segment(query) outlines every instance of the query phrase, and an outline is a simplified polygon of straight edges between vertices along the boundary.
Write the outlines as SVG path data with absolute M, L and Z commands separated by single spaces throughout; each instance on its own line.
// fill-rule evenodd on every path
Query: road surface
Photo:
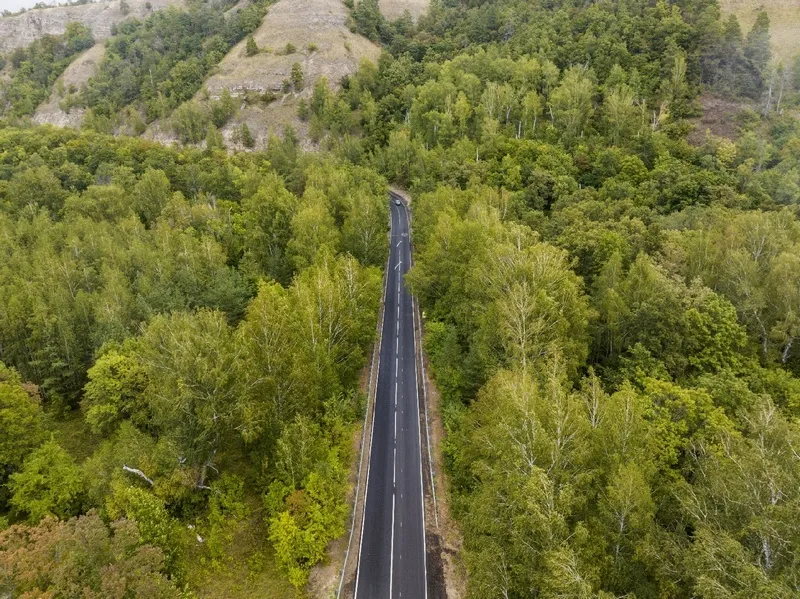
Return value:
M 422 475 L 414 320 L 411 297 L 404 285 L 404 276 L 410 265 L 411 256 L 408 213 L 404 204 L 397 206 L 391 195 L 391 238 L 378 377 L 364 514 L 355 591 L 355 599 L 425 599 L 427 595 L 426 555 L 422 488 Z

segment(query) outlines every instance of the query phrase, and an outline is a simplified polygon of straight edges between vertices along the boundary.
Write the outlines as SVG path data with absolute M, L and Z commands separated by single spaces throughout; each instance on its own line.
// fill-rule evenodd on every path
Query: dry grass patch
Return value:
M 770 28 L 773 50 L 777 55 L 784 59 L 790 59 L 800 54 L 800 0 L 764 0 L 757 2 L 750 0 L 720 0 L 720 6 L 724 13 L 735 14 L 739 21 L 745 36 L 755 21 L 758 9 L 763 6 L 770 19 Z
M 399 18 L 408 10 L 415 22 L 427 10 L 430 4 L 429 0 L 379 0 L 379 7 L 381 12 L 387 19 L 392 20 Z

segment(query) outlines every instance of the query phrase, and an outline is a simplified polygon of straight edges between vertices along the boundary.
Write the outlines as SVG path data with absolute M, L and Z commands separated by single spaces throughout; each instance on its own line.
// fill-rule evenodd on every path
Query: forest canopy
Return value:
M 65 595 L 83 567 L 92 592 L 107 596 L 178 597 L 198 587 L 196 570 L 231 566 L 242 528 L 256 531 L 256 547 L 246 556 L 248 576 L 273 563 L 300 594 L 331 539 L 344 535 L 354 430 L 365 405 L 357 383 L 375 335 L 387 251 L 388 183 L 411 192 L 415 259 L 407 278 L 424 314 L 424 345 L 441 398 L 446 496 L 461 531 L 469 598 L 788 599 L 800 595 L 800 222 L 800 61 L 772 55 L 768 12 L 760 10 L 747 32 L 713 0 L 584 2 L 554 1 L 435 1 L 420 19 L 385 20 L 374 0 L 352 6 L 351 29 L 384 46 L 382 55 L 331 86 L 295 70 L 298 120 L 318 152 L 305 154 L 293 129 L 261 147 L 245 124 L 234 129 L 246 152 L 226 153 L 218 130 L 233 118 L 237 104 L 230 91 L 202 106 L 191 100 L 225 52 L 259 26 L 266 2 L 227 14 L 230 3 L 189 2 L 188 11 L 169 10 L 119 24 L 96 76 L 64 99 L 89 109 L 83 132 L 3 122 L 0 131 L 0 428 L 0 540 L 0 592 Z M 75 28 L 15 53 L 2 92 L 6 117 L 29 116 L 76 52 L 93 43 L 86 31 Z M 183 147 L 101 134 L 116 129 L 122 113 L 139 115 L 138 130 L 167 115 Z M 87 564 L 65 561 L 56 575 L 40 565 L 65 546 L 81 547 Z M 97 572 L 114 572 L 113 590 Z
M 374 172 L 329 157 L 302 154 L 293 142 L 275 140 L 268 152 L 228 155 L 224 152 L 172 149 L 141 140 L 47 128 L 13 129 L 1 129 L 2 179 L 0 186 L 0 358 L 0 529 L 13 525 L 0 535 L 0 590 L 64 594 L 81 564 L 62 563 L 63 575 L 45 576 L 38 559 L 84 538 L 95 575 L 120 570 L 113 592 L 105 575 L 93 580 L 92 589 L 103 596 L 177 596 L 193 573 L 189 557 L 197 543 L 185 525 L 199 531 L 205 560 L 222 565 L 239 523 L 263 519 L 264 543 L 271 539 L 278 565 L 299 588 L 331 539 L 343 534 L 352 427 L 364 404 L 355 384 L 375 331 L 388 220 L 385 180 Z M 72 446 L 67 430 L 83 441 Z M 144 578 L 126 573 L 148 572 Z

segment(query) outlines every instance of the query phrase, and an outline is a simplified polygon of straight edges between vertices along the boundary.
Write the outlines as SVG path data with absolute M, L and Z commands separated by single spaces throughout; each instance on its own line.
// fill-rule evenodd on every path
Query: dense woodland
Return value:
M 79 579 L 92 588 L 82 596 L 177 596 L 191 593 L 198 554 L 208 568 L 226 563 L 235 525 L 257 513 L 266 523 L 273 558 L 298 590 L 330 540 L 344 532 L 352 431 L 364 406 L 355 384 L 374 336 L 386 244 L 386 180 L 413 192 L 415 266 L 407 277 L 425 313 L 425 345 L 442 398 L 448 499 L 462 530 L 469 597 L 744 599 L 800 595 L 800 193 L 800 63 L 771 56 L 768 15 L 762 12 L 747 32 L 709 0 L 597 2 L 436 1 L 420 20 L 385 21 L 373 0 L 353 6 L 352 28 L 386 47 L 377 64 L 365 64 L 334 93 L 320 80 L 297 110 L 321 148 L 316 156 L 300 153 L 293 131 L 252 153 L 225 153 L 216 129 L 234 114 L 234 99 L 223 96 L 198 117 L 197 106 L 183 104 L 218 58 L 212 49 L 244 37 L 252 24 L 231 35 L 203 6 L 120 27 L 101 72 L 79 95 L 92 110 L 83 133 L 6 125 L 0 136 L 0 428 L 0 543 L 0 590 L 71 596 Z M 145 120 L 170 114 L 183 141 L 206 147 L 176 149 L 101 134 L 103 120 L 128 107 Z M 151 54 L 126 51 L 153 28 L 187 27 L 207 54 L 187 56 L 181 46 Z M 710 97 L 734 105 L 726 137 L 706 132 L 696 123 Z M 87 560 L 49 569 L 43 556 L 77 545 Z M 177 89 L 172 72 L 194 73 Z M 140 84 L 153 64 L 160 79 Z M 91 94 L 106 87 L 121 95 Z
M 311 566 L 322 558 L 328 541 L 344 533 L 346 478 L 350 461 L 352 426 L 364 404 L 354 385 L 375 331 L 388 219 L 385 180 L 373 172 L 326 157 L 301 156 L 292 140 L 276 142 L 268 153 L 236 154 L 169 149 L 150 142 L 62 130 L 6 128 L 0 132 L 3 180 L 0 189 L 0 344 L 4 365 L 0 371 L 0 514 L 0 528 L 23 521 L 0 534 L 0 589 L 17 594 L 51 592 L 57 597 L 72 597 L 75 585 L 88 584 L 84 597 L 171 597 L 183 594 L 195 532 L 203 541 L 203 565 L 224 565 L 233 527 L 255 509 L 265 519 L 278 563 L 295 585 L 302 588 Z M 78 544 L 84 557 L 52 569 L 44 555 Z M 85 433 L 71 454 L 61 443 L 65 420 Z M 83 429 L 70 416 L 78 410 Z
M 800 275 L 798 65 L 771 57 L 768 18 L 762 11 L 751 31 L 743 33 L 734 18 L 723 19 L 714 2 L 529 3 L 503 2 L 461 4 L 434 3 L 415 31 L 406 20 L 387 24 L 364 2 L 353 13 L 358 29 L 389 47 L 377 66 L 364 65 L 336 98 L 320 85 L 304 113 L 314 133 L 354 161 L 367 163 L 414 192 L 416 265 L 408 276 L 426 314 L 426 346 L 443 399 L 450 498 L 463 534 L 470 597 L 701 597 L 705 598 L 796 597 L 800 591 L 800 457 L 800 356 L 796 343 Z M 733 119 L 734 140 L 691 129 L 702 109 L 701 94 L 726 98 L 743 106 Z

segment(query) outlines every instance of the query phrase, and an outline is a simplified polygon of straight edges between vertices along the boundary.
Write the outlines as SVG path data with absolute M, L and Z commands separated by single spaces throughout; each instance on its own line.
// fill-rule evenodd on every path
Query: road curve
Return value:
M 427 583 L 419 409 L 413 310 L 411 296 L 405 287 L 404 278 L 411 261 L 409 218 L 406 206 L 394 204 L 398 196 L 390 194 L 391 223 L 390 256 L 386 281 L 386 291 L 379 366 L 365 504 L 355 590 L 355 599 L 427 599 Z

